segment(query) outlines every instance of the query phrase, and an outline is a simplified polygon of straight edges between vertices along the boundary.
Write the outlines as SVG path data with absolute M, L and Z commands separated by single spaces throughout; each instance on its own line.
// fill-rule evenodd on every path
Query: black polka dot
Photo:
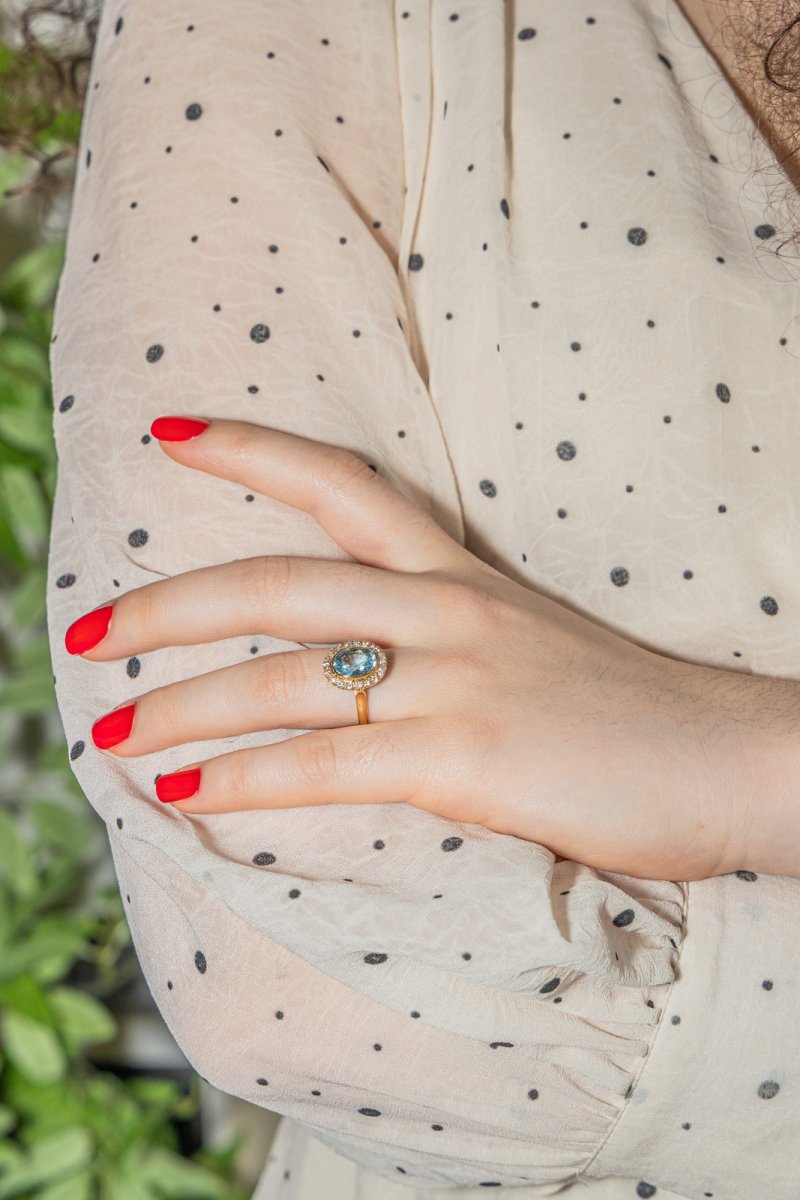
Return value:
M 154 344 L 149 347 L 146 353 L 147 362 L 154 363 L 161 359 L 164 353 L 164 346 L 159 344 Z
M 535 1100 L 539 1098 L 539 1091 L 535 1088 L 531 1088 L 527 1094 L 531 1100 Z
M 388 956 L 384 953 L 370 953 L 364 956 L 364 962 L 371 964 L 380 964 L 387 961 Z
M 729 387 L 724 383 L 718 383 L 715 389 L 717 397 L 723 402 L 726 403 L 730 402 L 731 395 Z
M 62 399 L 59 405 L 59 411 L 63 413 L 69 410 L 74 405 L 74 395 L 70 394 Z
M 126 665 L 126 673 L 131 678 L 136 678 L 140 674 L 141 664 L 139 657 L 134 656 L 129 658 Z
M 250 334 L 250 338 L 257 343 L 264 343 L 270 336 L 270 329 L 264 324 L 259 323 L 251 327 Z
M 411 271 L 417 271 L 421 269 L 424 263 L 424 260 L 422 255 L 418 253 L 413 253 L 409 255 L 408 268 Z
M 461 847 L 463 843 L 463 839 L 456 836 L 452 836 L 443 840 L 441 844 L 441 849 L 446 852 L 454 851 Z
M 202 115 L 203 111 L 202 106 L 198 103 L 195 102 L 188 105 L 185 111 L 185 115 L 188 120 L 197 120 Z
M 756 881 L 758 877 L 757 873 L 749 870 L 737 870 L 736 873 L 737 878 L 745 881 L 752 882 Z
M 634 245 L 641 245 L 645 243 L 647 239 L 647 231 L 640 227 L 633 227 L 628 230 L 627 235 L 628 241 Z
M 206 972 L 207 968 L 207 964 L 205 956 L 199 949 L 195 954 L 194 960 L 198 971 L 202 974 Z
M 776 1082 L 772 1080 L 767 1080 L 758 1085 L 758 1094 L 761 1098 L 770 1099 L 776 1095 L 780 1089 L 780 1085 Z
M 56 581 L 56 586 L 59 588 L 67 588 L 72 586 L 76 580 L 76 576 L 72 573 L 65 573 L 58 577 Z
M 380 1116 L 381 1114 L 380 1110 L 375 1109 L 366 1107 L 358 1110 L 361 1114 L 368 1116 L 375 1117 Z
M 777 602 L 772 596 L 763 596 L 760 601 L 760 608 L 768 615 L 775 615 L 779 610 Z
M 536 35 L 536 30 L 531 27 L 525 27 L 518 32 L 518 40 L 524 41 L 532 39 Z
M 630 578 L 628 570 L 626 568 L 617 566 L 610 571 L 610 578 L 613 584 L 618 587 L 624 586 L 628 583 Z
M 85 744 L 83 740 L 79 740 L 74 742 L 70 749 L 69 756 L 71 761 L 73 761 L 79 757 L 83 752 L 85 748 Z
M 766 979 L 762 981 L 762 988 L 767 991 L 772 990 L 773 986 L 773 981 Z
M 276 860 L 276 856 L 269 852 L 259 852 L 254 856 L 252 861 L 257 865 L 262 866 L 272 865 Z
M 623 910 L 613 918 L 613 924 L 618 927 L 623 927 L 631 924 L 635 916 L 634 910 L 630 908 Z
M 559 443 L 556 447 L 556 452 L 559 458 L 564 461 L 573 460 L 577 452 L 575 445 L 571 441 L 564 440 Z
M 648 1200 L 655 1195 L 657 1190 L 656 1186 L 644 1181 L 640 1181 L 637 1185 L 636 1194 L 642 1200 Z
M 480 489 L 483 494 L 488 497 L 495 497 L 497 493 L 496 485 L 490 480 L 485 479 L 480 481 Z
M 561 981 L 559 977 L 556 977 L 549 981 L 539 989 L 540 993 L 548 993 L 556 989 L 559 985 Z
M 115 35 L 118 35 L 121 31 L 123 27 L 123 17 L 120 16 L 117 20 L 115 25 L 114 30 Z
M 136 529 L 129 533 L 127 540 L 129 545 L 132 547 L 137 548 L 144 546 L 147 542 L 149 536 L 146 530 L 142 529 Z
M 761 224 L 754 228 L 754 233 L 757 238 L 764 240 L 772 238 L 776 232 L 775 227 L 770 224 Z

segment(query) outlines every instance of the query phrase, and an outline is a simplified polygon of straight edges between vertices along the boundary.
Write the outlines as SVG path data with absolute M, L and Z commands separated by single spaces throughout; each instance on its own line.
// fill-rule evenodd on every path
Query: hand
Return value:
M 740 866 L 742 773 L 715 713 L 708 713 L 693 682 L 702 668 L 651 653 L 493 569 L 455 541 L 427 514 L 350 451 L 244 422 L 219 418 L 188 441 L 159 441 L 175 462 L 243 485 L 310 513 L 354 561 L 262 555 L 189 571 L 115 596 L 108 634 L 84 656 L 102 662 L 171 645 L 194 644 L 251 633 L 260 628 L 288 641 L 334 643 L 350 639 L 372 639 L 388 651 L 388 673 L 368 691 L 369 723 L 358 725 L 354 693 L 331 686 L 322 672 L 322 649 L 277 652 L 152 690 L 117 712 L 130 717 L 115 745 L 93 725 L 95 744 L 123 757 L 152 754 L 172 745 L 272 728 L 311 730 L 264 747 L 243 749 L 187 766 L 200 788 L 174 807 L 195 814 L 327 804 L 405 802 L 443 816 L 543 844 L 554 853 L 603 869 L 645 878 L 692 880 Z M 153 436 L 161 439 L 175 422 L 170 417 L 153 423 Z M 68 648 L 77 653 L 76 621 L 67 633 Z

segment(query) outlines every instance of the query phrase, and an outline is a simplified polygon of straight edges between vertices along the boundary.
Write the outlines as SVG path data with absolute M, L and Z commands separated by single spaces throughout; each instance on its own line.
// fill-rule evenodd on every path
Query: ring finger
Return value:
M 339 727 L 357 723 L 355 690 L 338 688 L 329 683 L 322 671 L 325 649 L 277 652 L 154 689 L 98 718 L 91 730 L 96 747 L 126 757 L 143 755 L 188 742 L 231 736 L 270 728 L 307 729 Z M 431 653 L 406 646 L 399 652 L 389 649 L 387 674 L 378 684 L 368 689 L 369 722 L 396 720 L 423 715 L 431 705 Z

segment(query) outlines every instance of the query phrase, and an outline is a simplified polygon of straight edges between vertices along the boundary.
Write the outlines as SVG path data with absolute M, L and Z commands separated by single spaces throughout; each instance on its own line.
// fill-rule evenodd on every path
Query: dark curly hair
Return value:
M 30 155 L 39 165 L 24 183 L 5 192 L 6 197 L 27 192 L 41 196 L 46 208 L 61 190 L 70 188 L 92 54 L 103 0 L 50 0 L 28 4 L 16 18 L 21 46 L 12 51 L 0 44 L 0 65 L 5 69 L 0 94 L 0 145 L 13 152 Z M 775 148 L 776 158 L 790 184 L 789 201 L 800 200 L 800 19 L 797 0 L 720 0 L 729 10 L 735 6 L 735 18 L 728 10 L 719 34 L 730 46 L 735 60 L 754 82 L 762 115 L 753 112 L 753 122 Z M 50 36 L 46 43 L 34 29 L 34 22 L 49 18 Z M 800 244 L 800 227 L 779 245 Z M 58 149 L 46 149 L 55 140 Z

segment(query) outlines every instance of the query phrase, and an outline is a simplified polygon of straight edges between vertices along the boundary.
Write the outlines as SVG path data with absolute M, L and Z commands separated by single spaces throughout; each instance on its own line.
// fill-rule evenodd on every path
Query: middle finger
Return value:
M 322 669 L 325 649 L 277 652 L 157 688 L 99 718 L 91 728 L 95 745 L 125 757 L 142 755 L 187 742 L 231 736 L 272 728 L 297 729 L 330 728 L 358 723 L 354 690 L 337 688 L 327 681 Z M 387 674 L 379 683 L 368 689 L 370 722 L 397 720 L 422 715 L 439 707 L 430 683 L 436 676 L 430 652 L 406 647 L 398 654 L 389 649 Z
M 94 661 L 105 661 L 168 646 L 194 644 L 261 632 L 289 641 L 337 642 L 356 637 L 394 644 L 429 641 L 433 622 L 425 576 L 409 575 L 348 561 L 277 555 L 252 557 L 195 569 L 133 589 L 73 622 L 65 634 L 66 650 Z M 101 614 L 110 607 L 110 624 Z

